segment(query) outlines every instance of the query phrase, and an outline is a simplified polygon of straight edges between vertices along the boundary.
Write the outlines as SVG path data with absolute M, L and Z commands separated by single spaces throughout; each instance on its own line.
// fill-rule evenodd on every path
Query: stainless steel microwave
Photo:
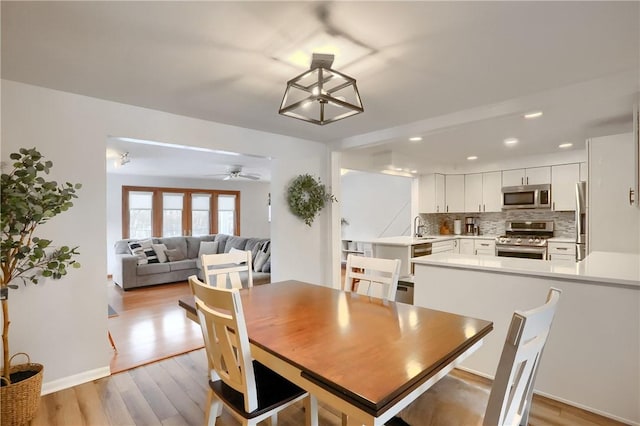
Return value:
M 517 209 L 551 209 L 551 185 L 547 184 L 542 185 L 532 185 L 514 186 L 502 187 L 502 210 Z

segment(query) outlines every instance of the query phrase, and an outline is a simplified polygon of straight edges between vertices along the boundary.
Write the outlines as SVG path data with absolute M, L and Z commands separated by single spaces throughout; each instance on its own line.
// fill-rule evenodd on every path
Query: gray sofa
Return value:
M 189 236 L 157 238 L 152 238 L 153 244 L 164 244 L 169 251 L 177 250 L 184 255 L 184 259 L 154 263 L 144 263 L 139 256 L 133 254 L 128 243 L 137 241 L 132 239 L 120 240 L 115 243 L 116 265 L 113 275 L 113 281 L 125 290 L 152 285 L 184 281 L 190 276 L 195 274 L 202 280 L 204 279 L 200 266 L 200 243 L 204 241 L 217 242 L 217 253 L 229 252 L 232 248 L 252 251 L 252 257 L 255 263 L 257 254 L 269 239 L 233 236 L 222 234 L 195 237 Z M 254 286 L 270 282 L 270 256 L 267 261 L 259 264 L 260 270 L 253 270 L 252 274 Z M 246 285 L 246 273 L 241 277 L 244 285 Z M 165 258 L 164 254 L 157 258 Z

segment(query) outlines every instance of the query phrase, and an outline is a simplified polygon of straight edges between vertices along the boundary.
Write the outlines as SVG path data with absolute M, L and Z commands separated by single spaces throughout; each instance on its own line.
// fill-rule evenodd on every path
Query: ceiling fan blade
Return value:
M 260 178 L 259 176 L 255 175 L 244 174 L 240 174 L 239 177 L 254 180 L 259 180 Z
M 231 175 L 228 175 L 224 177 L 223 180 L 229 180 L 231 179 Z

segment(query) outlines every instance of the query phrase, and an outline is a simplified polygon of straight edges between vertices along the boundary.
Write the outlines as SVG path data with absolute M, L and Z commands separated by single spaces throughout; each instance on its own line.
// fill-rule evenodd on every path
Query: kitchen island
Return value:
M 493 379 L 510 321 L 513 311 L 530 309 L 542 304 L 550 286 L 563 290 L 553 327 L 545 349 L 535 387 L 537 393 L 631 424 L 640 424 L 640 310 L 640 256 L 631 254 L 596 252 L 589 255 L 584 261 L 576 263 L 488 256 L 474 256 L 445 253 L 411 259 L 415 266 L 414 287 L 414 304 L 426 307 L 494 321 L 494 331 L 485 341 L 485 346 L 462 364 L 465 369 Z

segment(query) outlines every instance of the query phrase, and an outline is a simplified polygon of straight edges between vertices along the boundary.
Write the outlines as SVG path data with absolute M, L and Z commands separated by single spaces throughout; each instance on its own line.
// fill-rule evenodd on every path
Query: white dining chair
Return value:
M 305 408 L 310 409 L 310 397 L 308 393 L 260 363 L 252 359 L 250 345 L 239 290 L 213 287 L 201 282 L 195 275 L 189 277 L 189 284 L 195 300 L 197 313 L 204 338 L 206 354 L 210 365 L 212 365 L 217 376 L 210 380 L 205 424 L 214 425 L 224 406 L 243 426 L 254 425 L 266 419 L 273 425 L 277 424 L 277 413 L 306 397 Z
M 540 307 L 526 311 L 517 311 L 513 314 L 494 381 L 490 393 L 485 390 L 450 375 L 444 377 L 397 415 L 411 426 L 495 425 L 527 425 L 535 380 L 542 354 L 556 310 L 561 291 L 552 287 L 548 294 L 546 303 Z
M 240 272 L 247 272 L 247 287 L 253 287 L 252 264 L 252 256 L 251 251 L 233 250 L 231 252 L 215 254 L 202 254 L 201 259 L 203 276 L 206 284 L 212 286 L 219 288 L 243 288 L 240 276 Z
M 385 259 L 360 256 L 349 254 L 347 258 L 345 278 L 342 290 L 394 301 L 396 296 L 400 267 L 400 259 Z

